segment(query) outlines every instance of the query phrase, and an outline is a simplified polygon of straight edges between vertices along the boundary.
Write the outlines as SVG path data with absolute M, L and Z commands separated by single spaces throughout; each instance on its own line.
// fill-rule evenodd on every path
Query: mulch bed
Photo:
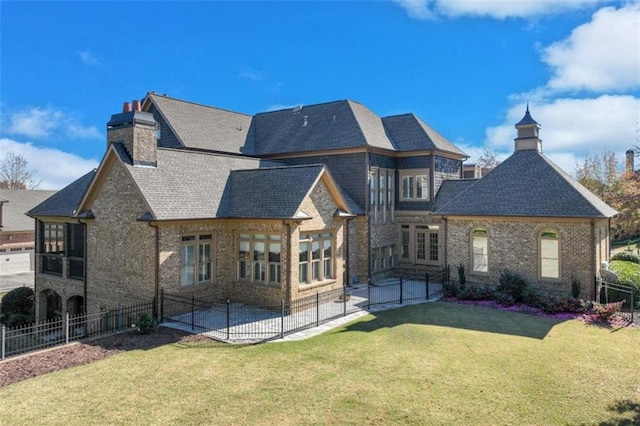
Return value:
M 123 352 L 131 350 L 145 350 L 172 343 L 182 343 L 206 341 L 212 341 L 207 337 L 165 327 L 155 327 L 151 334 L 139 334 L 136 330 L 88 341 L 74 343 L 64 346 L 25 355 L 10 359 L 0 363 L 0 387 L 30 378 L 71 367 L 85 364 L 102 359 Z

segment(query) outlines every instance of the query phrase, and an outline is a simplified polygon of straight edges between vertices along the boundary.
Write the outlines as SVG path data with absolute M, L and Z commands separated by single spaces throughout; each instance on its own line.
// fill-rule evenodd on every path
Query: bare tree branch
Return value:
M 23 157 L 10 151 L 0 163 L 0 188 L 13 189 L 37 189 L 42 181 L 36 179 L 37 170 L 33 170 L 29 169 L 27 160 Z

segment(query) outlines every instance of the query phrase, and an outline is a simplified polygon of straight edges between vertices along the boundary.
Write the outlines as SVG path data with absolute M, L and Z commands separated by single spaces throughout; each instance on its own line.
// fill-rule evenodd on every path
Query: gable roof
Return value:
M 73 217 L 78 213 L 77 210 L 84 195 L 91 183 L 97 171 L 94 169 L 70 184 L 30 210 L 27 214 L 32 217 L 45 216 L 52 216 Z
M 618 213 L 536 150 L 521 150 L 514 153 L 488 174 L 468 187 L 445 205 L 438 208 L 435 213 L 444 215 L 544 217 L 613 217 Z
M 3 189 L 0 189 L 0 200 L 2 212 L 1 213 L 0 232 L 30 231 L 34 231 L 34 220 L 26 215 L 27 212 L 57 192 L 50 190 Z
M 251 122 L 251 116 L 168 97 L 149 93 L 145 102 L 145 109 L 149 109 L 148 102 L 152 103 L 183 146 L 189 148 L 205 149 L 222 152 L 241 153 L 241 149 L 244 145 Z
M 404 114 L 395 116 L 383 117 L 382 121 L 397 151 L 405 151 L 438 150 L 464 157 L 469 156 L 413 114 Z
M 323 179 L 334 189 L 338 188 L 328 175 L 323 165 L 306 165 L 300 166 L 282 167 L 232 171 L 228 181 L 224 205 L 219 211 L 218 216 L 234 218 L 295 218 L 303 201 L 319 180 Z M 338 200 L 338 204 L 345 208 L 347 203 L 343 200 Z
M 247 144 L 247 153 L 260 156 L 287 153 L 363 147 L 369 146 L 387 149 L 393 149 L 391 142 L 386 135 L 380 118 L 361 104 L 348 100 L 343 100 L 314 105 L 292 108 L 257 114 L 253 118 L 251 134 Z

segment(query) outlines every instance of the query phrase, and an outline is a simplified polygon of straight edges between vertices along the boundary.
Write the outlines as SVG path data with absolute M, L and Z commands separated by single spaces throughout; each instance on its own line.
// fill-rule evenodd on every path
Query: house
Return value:
M 446 265 L 470 262 L 471 247 L 468 222 L 487 229 L 490 267 L 481 277 L 492 278 L 509 259 L 499 259 L 492 221 L 510 217 L 510 212 L 500 213 L 504 203 L 484 212 L 472 197 L 472 188 L 490 178 L 494 188 L 517 176 L 495 170 L 481 180 L 461 180 L 466 154 L 412 113 L 381 118 L 362 104 L 348 100 L 284 109 L 251 116 L 150 93 L 142 100 L 124 104 L 123 112 L 113 115 L 107 125 L 107 149 L 99 167 L 28 212 L 37 219 L 38 249 L 36 277 L 37 317 L 55 317 L 63 313 L 98 312 L 126 303 L 149 300 L 164 291 L 186 296 L 274 305 L 347 285 L 397 274 L 413 275 L 441 269 Z M 562 251 L 571 247 L 566 239 L 574 236 L 554 224 L 567 218 L 546 210 L 543 216 L 526 212 L 512 221 L 544 221 L 560 235 Z M 615 213 L 598 204 L 602 210 L 585 212 L 579 219 L 598 226 L 603 260 L 608 233 L 606 216 Z M 537 127 L 520 122 L 518 147 L 528 147 L 537 140 Z M 565 279 L 576 259 L 569 256 L 557 260 L 562 263 L 559 282 Z M 579 233 L 577 244 L 587 251 L 595 247 L 592 235 Z M 458 210 L 467 199 L 471 211 Z M 561 172 L 538 153 L 553 171 Z
M 26 215 L 26 212 L 54 194 L 56 191 L 42 190 L 10 189 L 0 189 L 0 275 L 6 275 L 34 271 L 35 221 Z

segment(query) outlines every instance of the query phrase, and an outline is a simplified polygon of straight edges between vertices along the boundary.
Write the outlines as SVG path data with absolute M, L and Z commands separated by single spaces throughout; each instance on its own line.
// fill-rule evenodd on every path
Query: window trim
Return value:
M 200 285 L 206 285 L 212 283 L 213 281 L 215 267 L 213 254 L 214 250 L 214 240 L 212 231 L 207 233 L 186 233 L 181 235 L 180 248 L 180 276 L 179 280 L 181 289 Z M 183 249 L 190 246 L 193 247 L 193 263 L 186 265 L 183 264 Z M 183 268 L 186 266 L 191 266 L 193 277 L 193 283 L 183 283 Z M 201 247 L 205 244 L 209 246 L 209 255 L 208 262 L 202 262 L 202 256 Z M 209 264 L 209 275 L 208 279 L 200 280 L 202 266 Z
M 430 193 L 430 169 L 404 169 L 399 172 L 400 201 L 409 201 L 418 202 L 430 201 L 431 198 Z M 409 179 L 410 185 L 405 185 L 405 179 Z M 418 196 L 419 188 L 422 192 L 422 197 Z M 423 182 L 423 185 L 419 185 L 419 182 Z
M 469 272 L 480 274 L 488 274 L 489 272 L 490 251 L 489 248 L 489 234 L 486 228 L 482 227 L 474 227 L 470 233 L 470 259 L 471 271 Z M 486 240 L 486 252 L 483 256 L 484 260 L 484 269 L 476 269 L 476 264 L 475 260 L 476 258 L 475 247 L 474 243 L 476 239 L 480 239 L 483 238 Z M 484 233 L 484 237 L 477 237 L 475 236 L 480 233 Z
M 557 229 L 549 228 L 545 228 L 539 232 L 537 240 L 538 252 L 538 276 L 540 280 L 553 281 L 560 281 L 562 275 L 561 264 L 562 266 L 561 257 L 561 237 L 559 232 Z M 543 241 L 556 241 L 556 256 L 555 260 L 557 265 L 557 276 L 544 276 L 543 272 L 545 260 L 554 260 L 553 258 L 543 258 Z M 555 238 L 549 238 L 547 234 L 554 234 Z
M 251 283 L 268 286 L 280 286 L 282 282 L 282 236 L 278 233 L 272 233 L 261 231 L 252 231 L 238 233 L 236 254 L 237 266 L 236 275 L 237 281 Z M 263 260 L 255 260 L 255 243 L 264 244 L 263 251 Z M 275 261 L 271 260 L 271 246 L 279 245 L 279 261 Z M 240 259 L 240 247 L 242 243 L 248 244 L 248 256 L 244 259 Z M 261 270 L 264 275 L 264 280 L 260 279 L 256 279 L 256 266 L 262 265 Z M 246 276 L 241 276 L 243 262 L 246 262 L 245 268 Z M 272 266 L 274 269 L 274 274 L 272 274 Z M 271 279 L 275 277 L 275 280 Z
M 298 265 L 298 285 L 305 286 L 336 280 L 335 255 L 335 234 L 333 231 L 323 230 L 321 231 L 309 231 L 301 232 L 299 236 Z M 307 259 L 304 263 L 300 261 L 300 257 L 303 252 L 299 249 L 303 243 L 307 245 Z M 319 258 L 313 259 L 314 250 L 313 249 L 314 243 L 318 243 L 318 250 Z M 331 255 L 328 259 L 325 256 L 325 252 L 328 248 L 324 246 L 327 240 L 330 244 L 329 248 Z M 302 281 L 303 271 L 303 264 L 306 271 L 306 280 Z M 317 275 L 314 274 L 314 265 L 318 265 Z M 331 270 L 327 273 L 326 266 L 329 265 Z M 331 260 L 328 265 L 324 260 Z M 313 278 L 317 276 L 317 279 Z

